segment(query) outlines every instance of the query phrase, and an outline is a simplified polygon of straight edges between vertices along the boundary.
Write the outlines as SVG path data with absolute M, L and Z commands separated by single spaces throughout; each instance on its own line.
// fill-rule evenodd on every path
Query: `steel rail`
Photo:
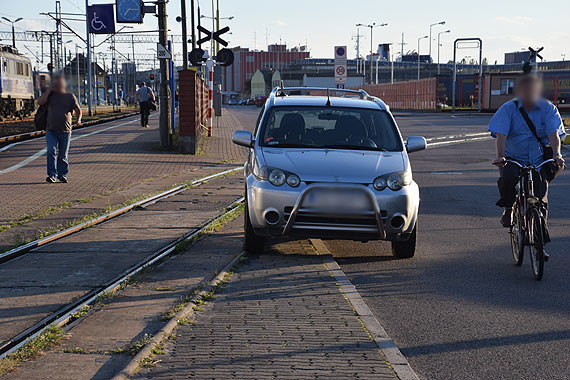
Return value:
M 195 180 L 188 184 L 180 185 L 170 189 L 128 205 L 81 223 L 40 239 L 38 239 L 0 254 L 0 264 L 4 263 L 23 255 L 34 249 L 65 237 L 85 229 L 99 224 L 124 214 L 136 208 L 148 206 L 161 200 L 179 193 L 191 187 L 200 185 L 216 178 L 242 170 L 242 167 L 237 167 Z
M 32 139 L 44 136 L 46 131 L 33 131 L 31 132 L 14 135 L 0 137 L 0 145 L 9 143 L 13 143 Z M 76 130 L 96 126 L 104 123 L 122 119 L 138 115 L 139 113 L 138 111 L 134 111 L 123 115 L 117 115 L 89 121 L 84 122 L 81 127 L 76 126 L 72 129 Z M 29 122 L 33 122 L 33 120 Z
M 64 326 L 72 319 L 74 314 L 81 310 L 84 307 L 94 303 L 100 295 L 116 290 L 131 277 L 147 267 L 152 265 L 165 258 L 176 254 L 176 246 L 183 241 L 190 241 L 198 237 L 211 225 L 227 214 L 238 209 L 240 205 L 244 202 L 244 197 L 242 196 L 224 208 L 225 209 L 182 236 L 156 251 L 146 258 L 127 269 L 117 276 L 65 306 L 13 337 L 4 342 L 0 343 L 0 359 L 4 358 L 17 350 L 28 342 L 36 337 L 46 329 L 52 326 Z

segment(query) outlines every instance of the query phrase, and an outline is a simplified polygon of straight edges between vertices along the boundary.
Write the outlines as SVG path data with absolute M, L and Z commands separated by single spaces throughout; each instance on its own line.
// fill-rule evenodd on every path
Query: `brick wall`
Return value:
M 202 127 L 206 127 L 207 123 L 208 109 L 208 88 L 206 82 L 199 77 L 195 71 L 191 70 L 183 70 L 179 72 L 179 139 L 178 150 L 182 153 L 186 153 L 195 154 L 198 146 L 199 139 L 202 133 Z

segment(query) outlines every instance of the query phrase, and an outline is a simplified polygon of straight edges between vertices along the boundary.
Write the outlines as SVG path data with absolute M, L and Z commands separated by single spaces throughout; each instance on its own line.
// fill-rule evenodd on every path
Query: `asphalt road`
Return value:
M 498 195 L 496 188 L 497 171 L 490 164 L 495 155 L 493 141 L 486 140 L 439 147 L 411 155 L 415 179 L 421 187 L 421 202 L 418 250 L 413 260 L 396 260 L 391 257 L 389 244 L 382 242 L 365 243 L 329 240 L 326 244 L 379 320 L 422 379 L 570 379 L 570 286 L 568 280 L 570 265 L 570 204 L 567 200 L 570 176 L 566 173 L 552 184 L 550 196 L 550 230 L 553 241 L 546 247 L 552 259 L 546 264 L 543 282 L 533 281 L 528 256 L 521 268 L 514 266 L 511 257 L 509 235 L 499 224 L 500 209 L 494 205 Z M 491 115 L 453 117 L 447 114 L 395 113 L 403 136 L 418 135 L 432 137 L 485 131 Z M 238 118 L 243 122 L 254 123 L 258 112 L 256 108 L 244 107 Z

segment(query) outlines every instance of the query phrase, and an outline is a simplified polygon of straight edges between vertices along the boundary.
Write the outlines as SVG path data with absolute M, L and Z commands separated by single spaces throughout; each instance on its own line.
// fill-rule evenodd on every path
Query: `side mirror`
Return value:
M 427 142 L 425 138 L 421 136 L 410 136 L 407 140 L 406 145 L 406 149 L 408 153 L 424 150 L 427 148 Z
M 238 145 L 250 148 L 254 145 L 255 141 L 253 138 L 252 134 L 250 131 L 242 130 L 238 130 L 234 132 L 232 139 L 233 143 L 237 144 Z

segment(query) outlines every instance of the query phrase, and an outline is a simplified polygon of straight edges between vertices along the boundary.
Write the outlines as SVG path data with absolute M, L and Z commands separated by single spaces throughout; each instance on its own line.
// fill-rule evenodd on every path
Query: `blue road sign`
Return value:
M 97 5 L 92 5 L 88 7 L 88 11 L 87 13 L 89 25 L 89 32 L 93 34 L 110 34 L 115 33 L 115 29 L 114 14 L 113 4 L 99 4 Z
M 139 0 L 116 0 L 117 14 L 117 23 L 142 23 L 143 19 L 143 8 L 144 4 Z

